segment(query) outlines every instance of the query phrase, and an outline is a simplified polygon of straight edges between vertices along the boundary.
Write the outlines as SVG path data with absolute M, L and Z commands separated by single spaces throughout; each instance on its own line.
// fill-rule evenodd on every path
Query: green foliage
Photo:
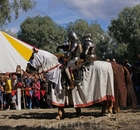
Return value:
M 100 59 L 103 59 L 104 56 L 110 55 L 111 51 L 110 43 L 110 39 L 107 35 L 101 28 L 97 21 L 93 21 L 90 23 L 89 23 L 85 20 L 81 19 L 74 21 L 76 22 L 71 22 L 64 28 L 58 25 L 48 16 L 43 17 L 39 16 L 35 16 L 37 17 L 28 17 L 20 26 L 21 29 L 20 30 L 18 33 L 18 38 L 25 42 L 44 50 L 51 51 L 49 52 L 55 53 L 56 47 L 63 44 L 64 40 L 66 40 L 69 32 L 72 30 L 74 30 L 82 43 L 83 43 L 83 36 L 88 33 L 91 33 L 93 41 L 96 47 L 96 51 L 97 55 Z M 62 53 L 61 50 L 60 53 Z
M 0 0 L 0 27 L 4 26 L 5 25 L 10 22 L 11 22 L 12 19 L 17 19 L 19 15 L 19 11 L 27 12 L 29 10 L 35 7 L 36 3 L 34 0 Z
M 100 38 L 99 34 L 103 34 L 104 32 L 101 28 L 99 24 L 95 21 L 92 21 L 92 23 L 89 23 L 85 20 L 83 19 L 79 19 L 74 22 L 70 22 L 68 25 L 67 23 L 66 30 L 68 33 L 72 30 L 75 31 L 81 41 L 82 41 L 82 38 L 85 34 L 90 33 L 92 34 L 92 37 L 95 42 L 98 42 L 98 40 L 96 39 Z
M 112 52 L 113 48 L 113 45 L 111 44 L 109 36 L 105 33 L 103 34 L 105 35 L 100 35 L 100 39 L 98 40 L 98 44 L 96 44 L 96 50 L 95 48 L 96 52 L 96 56 L 97 55 L 99 59 L 104 60 L 108 58 L 111 59 L 112 57 L 113 50 Z
M 118 46 L 116 55 L 118 55 L 118 54 L 123 58 L 128 58 L 132 62 L 134 61 L 131 59 L 135 59 L 137 54 L 140 50 L 140 16 L 140 5 L 138 5 L 134 7 L 133 8 L 129 7 L 124 8 L 118 15 L 119 16 L 115 19 L 112 19 L 109 27 L 108 28 L 108 32 L 111 37 L 116 41 L 117 45 Z
M 43 17 L 39 16 L 33 17 L 28 17 L 20 26 L 21 29 L 18 33 L 18 38 L 25 42 L 42 49 L 55 53 L 56 48 L 58 45 L 62 45 L 64 40 L 66 39 L 68 34 L 71 30 L 75 31 L 79 38 L 82 44 L 83 42 L 83 36 L 88 33 L 92 33 L 92 39 L 95 45 L 95 50 L 98 58 L 103 60 L 107 58 L 115 58 L 119 61 L 124 60 L 122 59 L 126 58 L 133 62 L 133 58 L 135 60 L 137 53 L 140 53 L 140 5 L 138 5 L 134 7 L 127 7 L 125 8 L 119 13 L 117 18 L 111 20 L 110 24 L 108 28 L 108 32 L 105 32 L 98 23 L 99 22 L 95 21 L 90 22 L 90 23 L 83 19 L 79 19 L 66 25 L 66 29 L 58 25 L 48 16 Z M 2 27 L 13 20 L 13 19 L 17 19 L 19 15 L 19 11 L 27 12 L 29 10 L 35 7 L 37 5 L 36 4 L 35 0 L 0 0 L 0 28 Z M 12 32 L 8 32 L 9 34 Z
M 17 34 L 13 32 L 12 32 L 9 30 L 0 30 L 2 31 L 16 38 L 17 38 Z
M 42 16 L 37 16 L 35 17 L 28 17 L 20 26 L 21 29 L 20 30 L 18 33 L 18 38 L 25 42 L 26 42 L 41 49 L 43 49 L 51 52 L 55 52 L 57 45 L 58 44 L 62 42 L 63 42 L 64 38 L 64 29 L 56 24 L 49 16 L 41 17 Z
M 76 32 L 76 33 L 79 37 L 81 39 L 84 34 L 88 31 L 89 26 L 87 21 L 82 19 L 80 19 L 76 20 L 73 24 L 71 21 L 68 25 L 67 23 L 66 29 L 68 33 L 69 32 L 72 30 Z

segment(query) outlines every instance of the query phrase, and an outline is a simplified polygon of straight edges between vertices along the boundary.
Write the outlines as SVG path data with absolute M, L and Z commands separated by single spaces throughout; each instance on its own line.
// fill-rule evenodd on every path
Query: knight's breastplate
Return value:
M 73 51 L 72 58 L 72 59 L 76 57 L 79 57 L 79 55 L 77 51 L 75 51 L 74 53 Z
M 73 43 L 73 46 L 71 50 L 72 54 L 72 59 L 75 57 L 79 57 L 80 56 L 79 52 L 80 54 L 79 49 L 78 43 Z

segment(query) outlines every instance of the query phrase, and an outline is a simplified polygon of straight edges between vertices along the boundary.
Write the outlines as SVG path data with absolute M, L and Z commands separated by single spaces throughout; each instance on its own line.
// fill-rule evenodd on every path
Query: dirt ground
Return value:
M 61 130 L 111 130 L 139 130 L 140 128 L 140 108 L 138 108 L 134 110 L 127 108 L 121 110 L 120 113 L 116 114 L 108 115 L 100 117 L 96 115 L 101 111 L 101 108 L 89 107 L 87 108 L 82 108 L 82 113 L 80 117 L 75 117 L 75 109 L 73 108 L 65 108 L 65 118 L 60 120 L 56 120 L 55 118 L 57 114 L 57 108 L 48 109 L 42 109 L 22 110 L 18 110 L 0 111 L 0 130 Z

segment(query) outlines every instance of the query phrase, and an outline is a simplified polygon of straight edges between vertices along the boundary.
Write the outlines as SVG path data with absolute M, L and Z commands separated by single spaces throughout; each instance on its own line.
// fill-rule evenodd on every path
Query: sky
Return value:
M 30 10 L 26 13 L 21 12 L 19 17 L 17 20 L 13 20 L 6 28 L 12 32 L 18 32 L 20 28 L 20 24 L 28 17 L 33 17 L 39 15 L 43 17 L 45 16 L 49 16 L 53 21 L 62 26 L 64 26 L 69 23 L 72 22 L 74 22 L 79 19 L 84 19 L 89 22 L 93 21 L 97 21 L 104 30 L 106 30 L 110 23 L 110 20 L 115 18 L 117 17 L 119 12 L 120 12 L 126 7 L 133 7 L 139 4 L 140 4 L 140 0 L 35 0 L 36 2 L 36 6 L 34 9 Z

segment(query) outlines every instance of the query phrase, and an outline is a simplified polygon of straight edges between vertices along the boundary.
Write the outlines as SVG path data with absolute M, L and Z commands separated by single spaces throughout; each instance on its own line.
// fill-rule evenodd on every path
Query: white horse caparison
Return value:
M 72 100 L 74 107 L 75 109 L 76 107 L 76 112 L 77 116 L 79 116 L 81 112 L 81 107 L 91 106 L 93 104 L 105 101 L 107 101 L 111 102 L 110 109 L 111 111 L 112 107 L 112 102 L 115 102 L 114 91 L 113 72 L 111 64 L 107 62 L 103 61 L 94 61 L 91 65 L 87 67 L 85 65 L 85 70 L 83 73 L 83 79 L 80 84 L 73 89 L 74 90 L 69 90 L 72 94 Z M 51 91 L 50 95 L 48 97 L 49 100 L 51 100 L 52 104 L 58 106 L 58 116 L 55 118 L 59 119 L 63 116 L 64 112 L 64 108 L 66 101 L 66 90 L 62 89 L 61 80 L 61 73 L 60 64 L 57 57 L 53 54 L 49 52 L 43 50 L 39 50 L 35 52 L 34 52 L 30 59 L 26 70 L 29 72 L 34 68 L 40 72 L 44 72 L 47 79 L 52 82 L 55 83 L 55 88 L 52 88 Z M 103 109 L 101 113 L 105 113 L 105 109 Z

